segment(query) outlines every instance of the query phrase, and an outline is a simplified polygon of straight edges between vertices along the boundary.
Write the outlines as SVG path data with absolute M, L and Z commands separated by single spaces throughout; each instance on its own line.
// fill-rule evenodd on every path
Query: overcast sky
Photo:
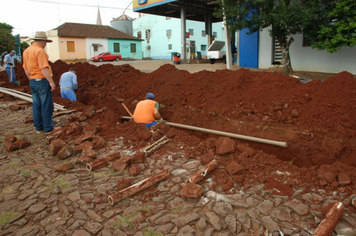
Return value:
M 102 23 L 104 25 L 110 25 L 110 21 L 114 18 L 121 16 L 126 8 L 125 14 L 133 18 L 137 18 L 139 14 L 132 11 L 132 0 L 48 0 L 3 0 L 1 2 L 0 23 L 6 23 L 14 27 L 13 31 L 13 35 L 20 34 L 20 36 L 27 36 L 32 37 L 36 31 L 47 31 L 53 29 L 66 22 L 92 24 L 96 24 L 97 20 L 98 7 L 99 6 Z

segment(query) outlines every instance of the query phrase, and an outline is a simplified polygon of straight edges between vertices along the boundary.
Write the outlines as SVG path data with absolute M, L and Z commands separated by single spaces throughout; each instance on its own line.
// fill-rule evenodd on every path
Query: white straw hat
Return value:
M 47 36 L 46 32 L 42 31 L 37 31 L 34 38 L 30 38 L 33 40 L 37 41 L 41 41 L 52 42 L 52 40 L 48 39 Z

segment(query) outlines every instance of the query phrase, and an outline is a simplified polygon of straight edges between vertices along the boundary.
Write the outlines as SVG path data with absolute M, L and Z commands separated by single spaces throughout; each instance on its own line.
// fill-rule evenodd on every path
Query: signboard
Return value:
M 190 37 L 190 33 L 188 32 L 186 32 L 186 38 L 189 38 Z
M 149 8 L 164 4 L 173 2 L 177 2 L 179 0 L 133 0 L 133 10 L 134 12 Z

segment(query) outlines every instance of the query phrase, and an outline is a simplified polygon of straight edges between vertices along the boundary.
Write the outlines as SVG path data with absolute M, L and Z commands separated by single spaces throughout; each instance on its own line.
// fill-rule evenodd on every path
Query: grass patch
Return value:
M 118 173 L 117 172 L 116 170 L 111 170 L 109 173 L 110 176 L 112 176 Z
M 18 162 L 12 162 L 10 163 L 11 167 L 16 167 L 14 166 L 18 165 Z
M 107 176 L 107 173 L 105 172 L 92 172 L 93 177 L 95 178 L 99 178 Z
M 152 214 L 152 212 L 147 205 L 146 205 L 142 207 L 141 210 L 146 212 L 147 217 L 148 216 L 151 216 Z
M 2 190 L 3 195 L 4 194 L 8 194 L 12 192 L 13 192 L 13 187 L 11 186 L 9 186 L 5 188 Z
M 181 207 L 179 206 L 172 209 L 173 214 L 174 213 L 177 213 L 181 212 Z
M 118 229 L 120 229 L 120 228 L 124 223 L 130 225 L 130 226 L 134 224 L 131 222 L 130 222 L 133 217 L 138 213 L 136 212 L 134 213 L 127 215 L 129 216 L 124 216 L 119 220 L 112 224 Z
M 17 214 L 18 213 L 12 212 L 1 212 L 0 215 L 0 225 L 3 226 L 5 225 L 13 219 L 14 219 Z
M 292 159 L 292 160 L 288 162 L 290 165 L 293 165 L 293 162 L 295 158 Z
M 31 171 L 30 170 L 26 170 L 24 171 L 20 174 L 24 177 L 29 177 L 31 175 Z
M 53 180 L 50 186 L 47 187 L 46 190 L 51 190 L 56 186 L 57 186 L 64 189 L 65 188 L 71 187 L 71 186 L 64 178 L 64 176 L 60 176 L 62 177 L 58 177 Z
M 144 236 L 163 236 L 163 235 L 162 233 L 158 233 L 154 232 L 152 228 L 151 227 L 147 227 L 143 229 L 146 231 L 143 232 Z

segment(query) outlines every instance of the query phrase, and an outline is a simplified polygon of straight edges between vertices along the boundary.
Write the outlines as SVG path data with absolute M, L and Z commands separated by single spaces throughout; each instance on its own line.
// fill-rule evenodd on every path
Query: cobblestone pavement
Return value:
M 147 158 L 138 166 L 143 169 L 140 174 L 133 176 L 131 171 L 114 171 L 109 166 L 91 172 L 86 169 L 85 165 L 73 164 L 73 168 L 63 172 L 54 171 L 56 167 L 69 162 L 75 163 L 80 154 L 74 153 L 65 161 L 51 155 L 45 134 L 36 134 L 31 123 L 24 123 L 24 119 L 32 115 L 31 105 L 25 105 L 23 109 L 13 111 L 9 106 L 17 101 L 0 101 L 0 118 L 1 122 L 0 133 L 0 235 L 100 235 L 104 236 L 117 235 L 133 235 L 137 236 L 156 235 L 227 235 L 267 235 L 274 231 L 279 231 L 272 235 L 311 235 L 324 217 L 323 210 L 331 204 L 346 198 L 336 191 L 330 196 L 317 189 L 312 193 L 295 192 L 292 198 L 273 195 L 271 191 L 264 191 L 262 184 L 228 195 L 211 191 L 209 179 L 202 184 L 205 193 L 200 199 L 182 197 L 183 182 L 193 173 L 202 168 L 198 160 L 186 159 L 182 143 L 166 143 L 174 153 L 157 152 Z M 108 203 L 108 195 L 117 191 L 118 179 L 128 179 L 135 183 L 164 170 L 170 171 L 171 177 L 113 205 Z M 353 206 L 345 202 L 345 211 L 335 228 L 333 235 L 356 235 L 356 214 Z M 124 144 L 124 136 L 113 140 L 105 140 L 106 145 L 97 151 L 98 158 L 116 152 L 131 154 L 132 150 Z M 5 135 L 13 135 L 18 139 L 24 139 L 32 143 L 29 147 L 9 152 L 5 149 Z M 55 122 L 59 125 L 64 125 L 71 115 L 55 117 Z M 70 141 L 68 145 L 75 147 L 75 141 Z

